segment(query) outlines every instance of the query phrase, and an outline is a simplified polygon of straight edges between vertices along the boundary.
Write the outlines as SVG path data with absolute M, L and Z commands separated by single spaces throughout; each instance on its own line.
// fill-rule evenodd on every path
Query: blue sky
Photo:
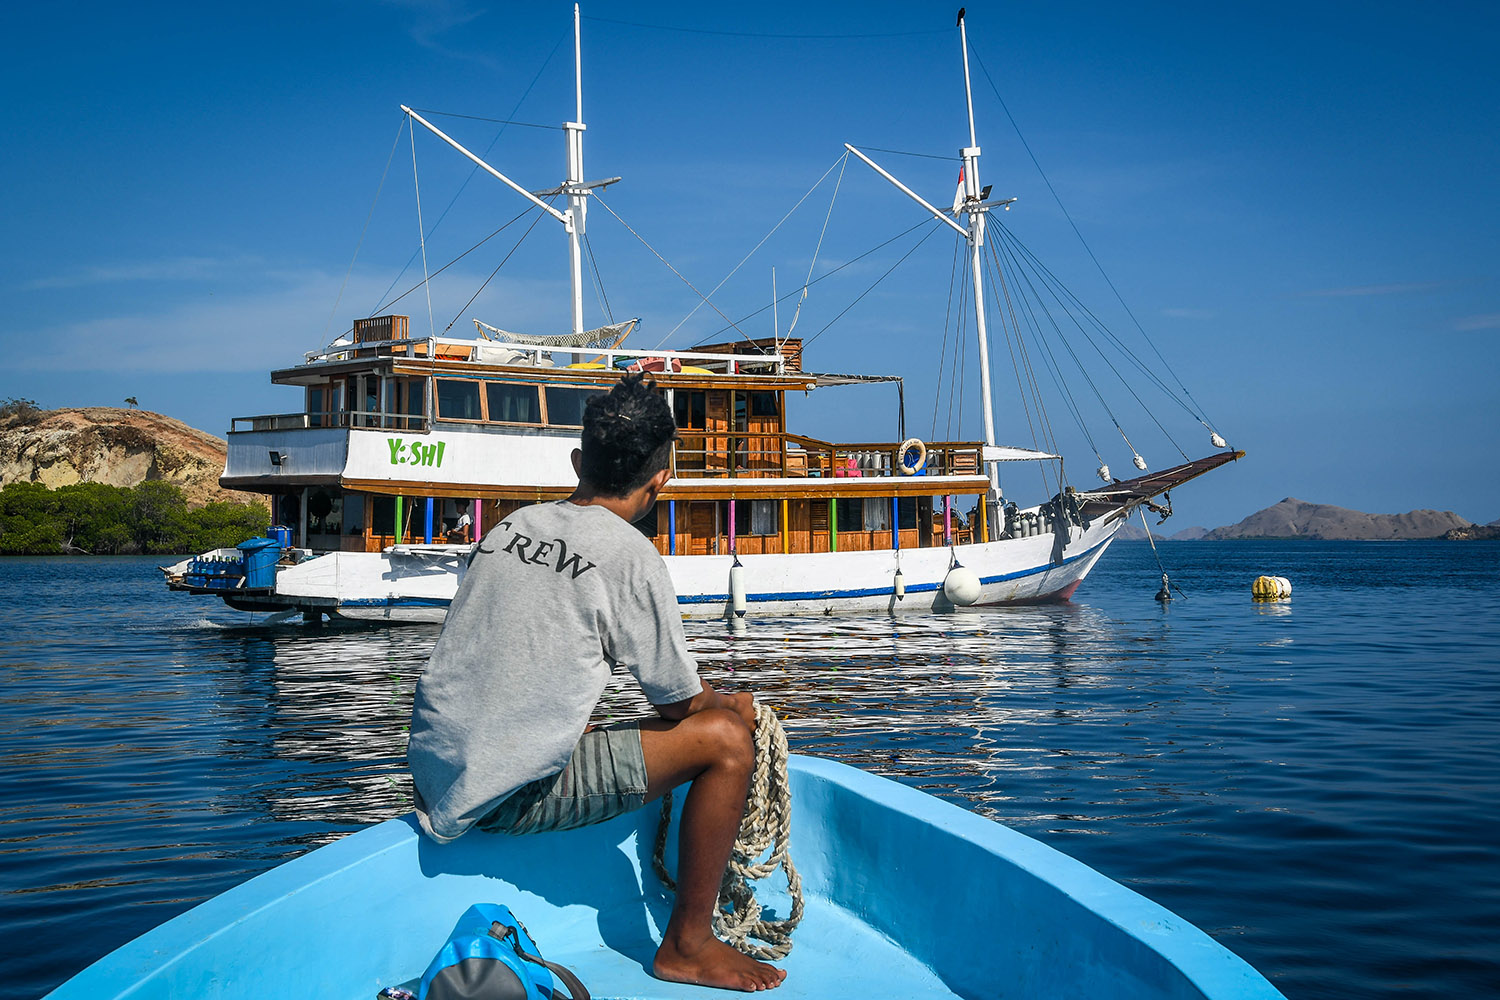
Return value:
M 1249 458 L 1179 491 L 1172 527 L 1227 524 L 1288 496 L 1379 512 L 1439 507 L 1485 522 L 1499 518 L 1500 209 L 1492 187 L 1500 164 L 1500 15 L 1491 4 L 976 4 L 967 9 L 984 182 L 1019 203 L 999 221 L 1143 357 L 1155 360 L 1053 199 L 1048 180 L 1116 289 L 1211 423 Z M 477 117 L 432 119 L 533 190 L 556 185 L 563 173 L 562 132 L 478 119 L 556 126 L 573 116 L 571 3 L 452 3 L 33 5 L 8 13 L 0 70 L 11 112 L 0 176 L 0 280 L 8 304 L 0 397 L 31 397 L 46 406 L 119 405 L 125 397 L 222 436 L 232 416 L 295 410 L 300 396 L 267 378 L 421 278 L 410 140 L 398 104 Z M 583 7 L 587 177 L 624 176 L 603 200 L 703 292 L 716 286 L 831 166 L 835 171 L 712 299 L 736 321 L 782 295 L 922 221 L 922 211 L 853 160 L 830 203 L 844 143 L 927 155 L 870 154 L 940 206 L 950 203 L 967 132 L 954 4 L 695 5 L 597 2 Z M 954 243 L 940 232 L 876 284 L 925 229 L 813 286 L 798 323 L 811 369 L 904 374 L 910 433 L 979 437 L 974 375 L 952 386 L 949 293 Z M 471 331 L 470 316 L 510 329 L 564 333 L 568 323 L 565 237 L 544 219 L 470 306 L 464 306 L 531 221 L 527 217 L 431 282 L 433 326 Z M 635 343 L 685 348 L 725 325 L 698 297 L 598 205 L 588 227 L 611 311 L 643 319 Z M 415 147 L 430 268 L 441 267 L 527 206 L 425 133 Z M 1153 420 L 1102 365 L 1090 370 L 1116 419 L 1154 469 L 1182 460 L 1155 421 L 1191 456 L 1210 452 L 1207 430 L 1132 379 Z M 895 438 L 895 392 L 866 387 L 820 391 L 792 406 L 796 430 L 833 441 Z M 1118 476 L 1130 470 L 1130 452 L 1081 379 L 1072 387 L 1090 437 Z M 1003 341 L 994 342 L 999 439 L 1032 443 Z M 1092 482 L 1093 449 L 1057 397 L 1047 407 L 1076 484 Z M 421 290 L 389 308 L 429 324 Z M 772 332 L 769 310 L 740 324 L 755 336 Z M 1007 489 L 1032 501 L 1040 488 L 1018 473 Z M 588 322 L 604 319 L 600 297 L 588 290 Z

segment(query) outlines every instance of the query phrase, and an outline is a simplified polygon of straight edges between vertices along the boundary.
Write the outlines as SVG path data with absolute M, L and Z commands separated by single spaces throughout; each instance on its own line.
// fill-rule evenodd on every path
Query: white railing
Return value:
M 760 375 L 785 375 L 786 360 L 782 355 L 758 353 L 737 354 L 649 349 L 557 347 L 492 340 L 432 336 L 425 338 L 367 340 L 334 346 L 304 355 L 309 363 L 350 361 L 369 356 L 400 356 L 425 359 L 438 366 L 479 364 L 549 368 L 565 367 L 570 364 L 598 364 L 607 369 L 622 368 L 631 363 L 660 361 L 669 370 L 674 360 L 678 365 L 703 368 L 716 374 L 740 374 L 742 370 Z

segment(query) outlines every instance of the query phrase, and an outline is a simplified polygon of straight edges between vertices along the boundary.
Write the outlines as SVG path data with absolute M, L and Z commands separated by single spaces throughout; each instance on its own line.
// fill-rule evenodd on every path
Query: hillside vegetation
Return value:
M 41 409 L 30 400 L 10 399 L 0 406 L 0 554 L 93 553 L 97 554 L 193 552 L 232 545 L 263 532 L 270 521 L 265 497 L 220 489 L 217 480 L 224 467 L 226 442 L 158 413 L 115 408 Z

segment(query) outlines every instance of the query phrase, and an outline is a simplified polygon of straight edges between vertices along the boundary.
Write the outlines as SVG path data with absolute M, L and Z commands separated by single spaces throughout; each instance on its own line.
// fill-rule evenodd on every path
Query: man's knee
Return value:
M 708 709 L 689 717 L 683 724 L 691 723 L 697 737 L 710 752 L 716 762 L 748 770 L 754 767 L 754 744 L 750 729 L 736 712 L 725 709 Z

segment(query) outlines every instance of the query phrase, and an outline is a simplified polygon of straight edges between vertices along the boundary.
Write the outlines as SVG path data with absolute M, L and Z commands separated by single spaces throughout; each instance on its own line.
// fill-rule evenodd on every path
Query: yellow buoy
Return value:
M 1284 577 L 1264 575 L 1256 578 L 1252 585 L 1252 597 L 1257 600 L 1284 600 L 1291 598 L 1292 586 L 1289 580 Z

